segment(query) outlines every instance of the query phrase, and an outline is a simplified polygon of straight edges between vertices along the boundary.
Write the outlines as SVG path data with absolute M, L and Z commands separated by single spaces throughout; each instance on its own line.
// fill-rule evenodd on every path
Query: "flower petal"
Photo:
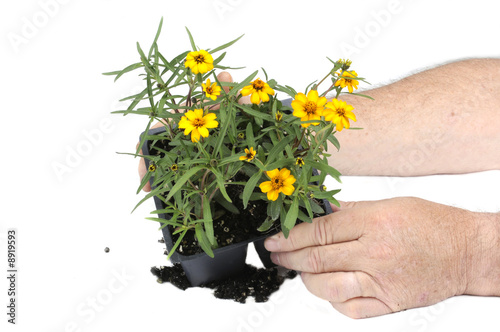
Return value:
M 207 128 L 204 126 L 198 128 L 198 131 L 202 137 L 207 137 L 209 136 L 209 132 Z
M 194 128 L 194 129 L 191 133 L 191 138 L 192 142 L 198 142 L 200 138 L 200 134 L 198 130 L 199 129 Z
M 296 182 L 296 180 L 294 176 L 292 175 L 291 174 L 288 178 L 283 181 L 283 184 L 286 186 L 291 185 Z
M 278 199 L 279 195 L 279 191 L 277 190 L 272 190 L 267 193 L 267 198 L 272 201 L 276 201 Z
M 271 181 L 266 181 L 262 183 L 261 183 L 259 187 L 260 187 L 261 191 L 264 193 L 266 193 L 272 190 L 272 185 Z
M 193 113 L 195 114 L 196 119 L 202 119 L 203 117 L 203 110 L 201 109 L 195 109 Z
M 269 171 L 266 172 L 266 175 L 270 178 L 272 179 L 273 178 L 278 176 L 280 172 L 279 169 L 276 168 L 276 169 Z
M 305 94 L 301 93 L 297 93 L 299 94 L 296 94 L 294 99 L 302 103 L 303 104 L 305 104 L 308 100 Z
M 253 92 L 253 87 L 250 85 L 245 87 L 240 91 L 242 92 L 240 92 L 242 96 L 246 96 Z
M 257 92 L 253 92 L 251 96 L 251 102 L 254 104 L 259 104 L 260 100 L 259 95 Z
M 352 121 L 357 121 L 354 113 L 349 111 L 346 111 L 346 112 L 344 116 L 348 118 L 354 120 Z
M 197 117 L 195 112 L 191 110 L 185 113 L 185 117 L 190 121 L 194 121 Z
M 258 92 L 260 99 L 264 102 L 268 102 L 269 100 L 269 95 L 266 93 L 261 91 L 259 92 Z
M 282 187 L 282 192 L 286 195 L 292 195 L 295 189 L 292 185 L 286 185 Z
M 290 176 L 290 170 L 289 170 L 285 168 L 284 168 L 280 170 L 279 175 L 282 180 L 284 180 Z
M 312 102 L 317 103 L 318 99 L 318 94 L 317 90 L 311 90 L 308 92 L 307 99 Z
M 209 128 L 217 128 L 219 123 L 217 121 L 213 120 L 212 121 L 206 122 L 205 123 L 204 127 Z

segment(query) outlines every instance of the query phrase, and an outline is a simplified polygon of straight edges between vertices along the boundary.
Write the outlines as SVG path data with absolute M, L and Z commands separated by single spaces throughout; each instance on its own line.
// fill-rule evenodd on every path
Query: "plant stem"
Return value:
M 315 87 L 314 87 L 316 91 L 318 89 L 319 85 L 331 75 L 331 71 L 317 84 L 316 85 Z

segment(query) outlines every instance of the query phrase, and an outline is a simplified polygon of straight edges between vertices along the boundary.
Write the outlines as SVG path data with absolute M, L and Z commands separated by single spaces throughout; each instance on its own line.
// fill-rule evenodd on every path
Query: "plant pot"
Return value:
M 274 231 L 264 234 L 236 243 L 213 249 L 214 257 L 213 259 L 204 252 L 191 255 L 184 255 L 176 251 L 171 255 L 170 260 L 174 263 L 180 263 L 184 270 L 188 279 L 192 286 L 197 286 L 207 283 L 211 281 L 223 279 L 237 274 L 244 269 L 248 246 L 252 241 L 261 260 L 266 268 L 276 266 L 270 259 L 270 252 L 264 248 L 264 242 L 266 238 L 277 233 L 275 229 Z M 171 251 L 175 243 L 168 227 L 162 227 L 163 236 L 168 252 Z M 158 197 L 154 196 L 155 205 L 157 210 L 165 209 L 163 202 Z M 142 149 L 143 155 L 150 155 L 149 146 L 150 141 L 145 141 Z M 156 135 L 165 131 L 165 128 L 162 127 L 153 129 L 148 132 L 149 135 Z M 328 214 L 332 212 L 329 202 L 323 199 L 326 213 Z M 167 214 L 159 214 L 159 218 L 168 220 L 172 217 Z M 150 182 L 152 186 L 155 178 L 151 177 Z M 147 169 L 149 165 L 149 160 L 145 159 Z M 317 174 L 316 170 L 313 171 Z

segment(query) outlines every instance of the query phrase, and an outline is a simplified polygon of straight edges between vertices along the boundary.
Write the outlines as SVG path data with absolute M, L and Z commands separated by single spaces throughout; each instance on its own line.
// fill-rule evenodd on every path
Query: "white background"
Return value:
M 25 0 L 0 3 L 1 164 L 0 277 L 6 272 L 6 229 L 18 229 L 18 326 L 6 324 L 7 279 L 0 278 L 0 330 L 53 332 L 74 331 L 171 331 L 186 323 L 189 331 L 269 331 L 274 330 L 425 331 L 462 330 L 498 331 L 500 303 L 498 298 L 458 297 L 429 308 L 415 309 L 378 318 L 355 321 L 340 315 L 326 303 L 309 294 L 298 278 L 288 282 L 265 304 L 248 303 L 244 305 L 214 299 L 207 289 L 191 289 L 183 292 L 170 285 L 157 283 L 149 271 L 151 265 L 167 265 L 156 224 L 144 219 L 153 208 L 151 201 L 130 215 L 131 209 L 142 196 L 135 196 L 138 180 L 136 159 L 115 152 L 132 152 L 147 119 L 109 114 L 122 106 L 116 101 L 135 92 L 140 81 L 135 73 L 116 82 L 100 73 L 120 69 L 138 60 L 136 41 L 148 50 L 160 19 L 164 16 L 164 30 L 158 43 L 168 59 L 190 47 L 184 27 L 188 25 L 200 48 L 213 48 L 244 33 L 245 37 L 232 47 L 225 60 L 227 65 L 248 67 L 233 74 L 236 80 L 242 79 L 252 71 L 262 67 L 279 82 L 301 89 L 328 71 L 329 58 L 350 57 L 354 62 L 353 69 L 376 85 L 387 83 L 429 66 L 469 57 L 499 56 L 500 6 L 497 1 L 388 1 L 270 1 L 214 0 L 185 1 L 73 0 Z M 499 211 L 500 170 L 475 174 L 410 178 L 344 177 L 342 185 L 331 182 L 330 187 L 344 189 L 337 197 L 344 200 L 376 199 L 409 195 L 479 211 Z M 67 165 L 65 172 L 55 171 L 54 165 Z M 251 250 L 248 261 L 257 264 L 255 253 Z M 74 157 L 74 151 L 83 152 L 84 156 Z M 415 159 L 414 164 L 430 161 Z M 96 307 L 89 305 L 96 298 Z

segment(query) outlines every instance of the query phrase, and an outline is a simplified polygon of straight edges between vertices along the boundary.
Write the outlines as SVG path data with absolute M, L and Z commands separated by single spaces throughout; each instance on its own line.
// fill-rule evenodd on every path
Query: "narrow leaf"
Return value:
M 245 210 L 247 206 L 249 199 L 262 175 L 262 171 L 259 170 L 251 176 L 244 188 L 243 195 L 243 203 Z
M 298 196 L 295 196 L 288 212 L 285 219 L 284 226 L 288 231 L 291 230 L 294 226 L 296 222 L 298 214 L 298 210 L 299 206 L 298 201 Z
M 195 234 L 198 241 L 201 247 L 205 252 L 206 254 L 212 258 L 214 257 L 214 256 L 210 243 L 204 230 L 203 229 L 201 224 L 197 224 L 195 227 Z

